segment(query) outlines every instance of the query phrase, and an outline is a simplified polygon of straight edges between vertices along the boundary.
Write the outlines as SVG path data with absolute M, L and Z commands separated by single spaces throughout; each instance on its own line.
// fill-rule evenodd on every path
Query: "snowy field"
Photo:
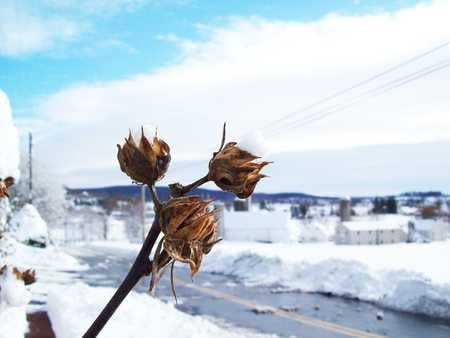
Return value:
M 399 244 L 376 246 L 338 246 L 331 243 L 315 244 L 274 244 L 231 242 L 224 242 L 216 246 L 204 261 L 202 270 L 211 272 L 232 275 L 248 285 L 261 285 L 274 287 L 281 291 L 301 290 L 307 292 L 322 292 L 374 302 L 383 306 L 395 309 L 450 319 L 450 265 L 447 260 L 450 255 L 450 241 L 425 244 Z

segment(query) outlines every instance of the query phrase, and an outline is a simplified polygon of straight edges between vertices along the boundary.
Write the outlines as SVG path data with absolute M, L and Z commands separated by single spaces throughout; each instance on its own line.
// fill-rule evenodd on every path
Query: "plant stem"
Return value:
M 154 185 L 149 185 L 155 206 L 155 211 L 156 215 L 151 228 L 129 272 L 113 296 L 93 323 L 83 336 L 83 338 L 93 338 L 97 336 L 129 293 L 143 276 L 149 275 L 151 263 L 149 259 L 152 249 L 161 231 L 160 225 L 158 219 L 161 204 L 158 198 Z M 207 175 L 187 186 L 183 186 L 178 183 L 170 185 L 171 195 L 174 197 L 182 196 L 210 180 Z
M 83 336 L 83 338 L 92 338 L 97 336 L 129 293 L 144 275 L 146 275 L 148 271 L 149 257 L 154 244 L 156 241 L 160 232 L 160 226 L 156 217 L 140 251 L 138 254 L 134 263 L 127 275 L 113 296 L 97 318 Z
M 208 182 L 209 181 L 208 174 L 203 177 L 192 183 L 186 186 L 181 185 L 180 183 L 170 184 L 169 187 L 171 192 L 171 196 L 174 197 L 178 197 L 183 196 L 198 187 Z
M 150 190 L 152 198 L 154 205 L 155 212 L 158 213 L 161 207 L 161 203 L 159 199 L 157 194 L 155 185 L 153 184 L 148 186 Z

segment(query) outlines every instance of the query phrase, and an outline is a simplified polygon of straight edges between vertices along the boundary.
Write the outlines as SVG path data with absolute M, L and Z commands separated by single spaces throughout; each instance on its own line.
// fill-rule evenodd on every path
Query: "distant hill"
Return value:
M 121 199 L 136 198 L 140 197 L 140 187 L 136 185 L 124 185 L 122 186 L 116 186 L 93 188 L 79 188 L 75 189 L 67 188 L 67 192 L 71 195 L 78 195 L 85 192 L 94 197 L 101 198 L 106 198 L 113 197 Z M 257 202 L 263 200 L 273 202 L 298 202 L 306 200 L 335 200 L 338 198 L 325 196 L 318 196 L 301 193 L 254 193 L 252 196 L 252 200 Z M 199 195 L 206 198 L 223 201 L 231 201 L 235 199 L 234 194 L 218 190 L 199 188 L 190 193 L 190 195 Z M 169 198 L 169 189 L 166 187 L 156 187 L 158 194 L 163 201 Z M 150 200 L 150 192 L 146 188 L 146 198 Z
M 114 186 L 94 188 L 75 188 L 77 189 L 66 188 L 69 195 L 75 196 L 86 192 L 91 196 L 101 199 L 108 198 L 116 198 L 124 200 L 132 198 L 139 198 L 140 194 L 140 187 L 136 185 L 124 185 L 122 186 Z M 339 197 L 323 196 L 319 196 L 297 192 L 290 193 L 254 193 L 251 199 L 255 202 L 263 201 L 274 202 L 287 202 L 296 203 L 304 201 L 338 201 Z M 406 192 L 398 195 L 380 196 L 376 195 L 361 197 L 353 195 L 352 200 L 356 202 L 366 199 L 373 199 L 377 197 L 385 197 L 408 198 L 420 200 L 430 197 L 449 197 L 438 191 L 426 191 L 422 192 L 419 191 L 415 192 Z M 218 190 L 198 188 L 188 195 L 200 195 L 202 198 L 223 201 L 231 201 L 235 199 L 234 194 Z M 158 194 L 162 200 L 167 200 L 169 196 L 169 189 L 166 187 L 156 187 Z M 151 198 L 149 190 L 146 188 L 146 197 L 148 201 Z

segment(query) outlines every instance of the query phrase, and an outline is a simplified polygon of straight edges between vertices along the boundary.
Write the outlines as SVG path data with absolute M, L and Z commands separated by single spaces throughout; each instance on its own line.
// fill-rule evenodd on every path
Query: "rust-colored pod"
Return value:
M 141 132 L 142 134 L 138 145 L 135 141 L 130 133 L 123 146 L 118 145 L 118 155 L 117 155 L 121 170 L 136 182 L 151 185 L 163 177 L 167 170 L 171 159 L 170 152 L 170 148 L 167 143 L 160 139 L 155 135 L 151 144 L 146 137 L 142 128 Z
M 209 180 L 214 181 L 217 186 L 223 190 L 231 192 L 240 198 L 248 198 L 253 192 L 260 179 L 267 176 L 261 173 L 261 169 L 272 162 L 255 162 L 259 157 L 239 148 L 236 142 L 229 142 L 219 152 L 215 153 L 209 164 L 209 171 L 208 176 Z
M 217 222 L 214 210 L 209 209 L 210 201 L 205 201 L 197 196 L 191 196 L 187 197 L 180 197 L 171 199 L 162 206 L 159 218 L 161 229 L 165 236 L 163 245 L 166 252 L 175 260 L 189 264 L 192 277 L 198 272 L 204 254 L 209 253 L 212 247 L 216 242 L 216 228 Z
M 9 197 L 9 187 L 13 185 L 15 183 L 15 179 L 12 177 L 8 177 L 4 180 L 0 178 L 0 198 Z

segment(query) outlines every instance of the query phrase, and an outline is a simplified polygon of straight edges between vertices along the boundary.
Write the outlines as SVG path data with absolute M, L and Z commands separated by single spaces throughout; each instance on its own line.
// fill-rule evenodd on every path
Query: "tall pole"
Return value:
M 145 240 L 146 235 L 145 216 L 146 203 L 145 194 L 145 185 L 142 185 L 141 188 L 141 200 L 140 205 L 141 217 L 142 235 L 143 240 Z
M 32 178 L 33 180 L 32 173 L 33 173 L 32 168 L 32 151 L 33 143 L 32 138 L 32 134 L 30 131 L 29 136 L 29 152 L 28 157 L 29 177 L 29 202 L 32 203 L 33 199 L 33 189 Z

